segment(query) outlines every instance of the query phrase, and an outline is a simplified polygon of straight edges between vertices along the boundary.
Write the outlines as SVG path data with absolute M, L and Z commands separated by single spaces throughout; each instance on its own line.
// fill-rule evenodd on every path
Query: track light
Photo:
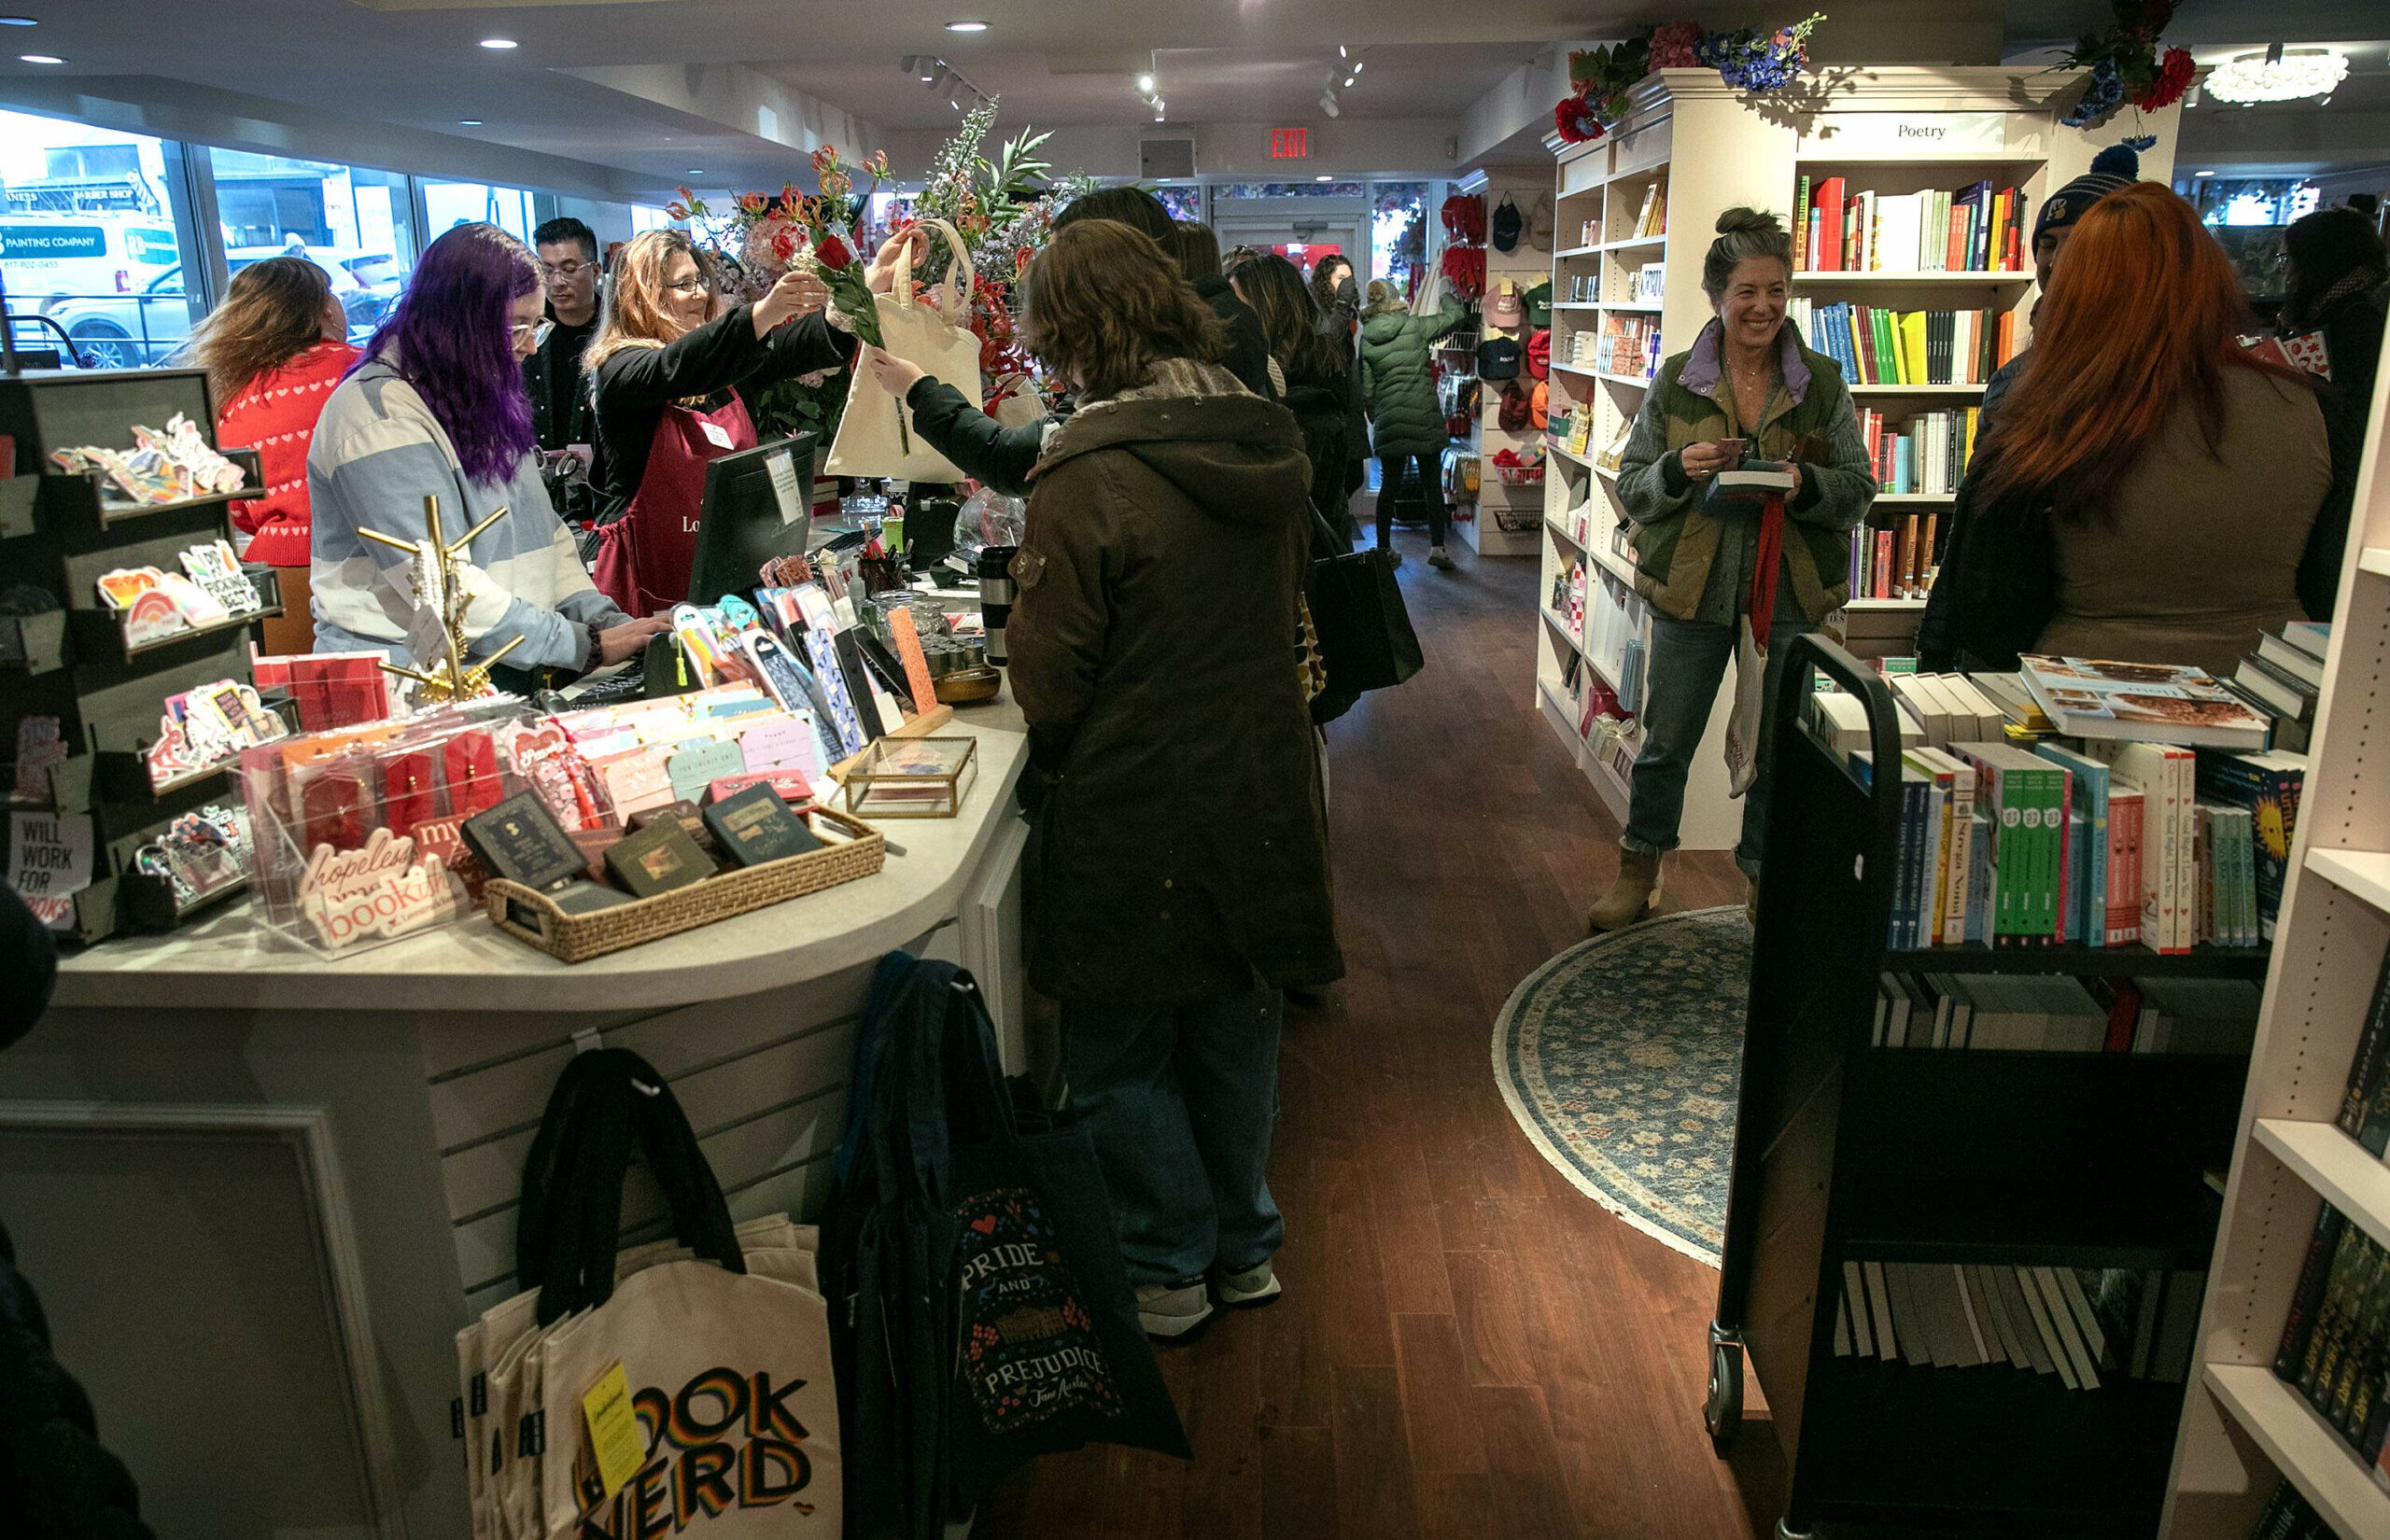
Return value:
M 1143 93 L 1151 94 L 1157 88 L 1156 77 L 1149 72 L 1137 77 L 1137 89 Z
M 1357 77 L 1348 77 L 1343 81 L 1343 89 L 1353 89 L 1357 84 Z
M 1318 103 L 1326 115 L 1332 119 L 1341 116 L 1341 107 L 1333 88 L 1323 91 Z
M 1339 44 L 1339 55 L 1340 59 L 1350 57 L 1349 49 L 1344 45 Z

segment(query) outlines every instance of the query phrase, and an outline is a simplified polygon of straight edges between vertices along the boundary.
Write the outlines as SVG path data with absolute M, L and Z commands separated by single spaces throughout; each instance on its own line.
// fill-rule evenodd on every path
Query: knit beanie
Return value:
M 2087 172 L 2060 188 L 2045 201 L 2034 221 L 2033 234 L 2036 244 L 2045 231 L 2072 226 L 2102 197 L 2133 184 L 2139 177 L 2138 155 L 2131 147 L 2118 144 L 2099 151 Z

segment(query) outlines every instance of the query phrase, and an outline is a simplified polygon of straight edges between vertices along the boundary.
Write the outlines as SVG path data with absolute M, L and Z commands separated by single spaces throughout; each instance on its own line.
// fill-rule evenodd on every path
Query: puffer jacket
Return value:
M 1033 924 L 1030 973 L 1040 991 L 1065 1001 L 1159 1006 L 1271 987 L 1314 986 L 1340 977 L 1317 742 L 1291 657 L 1309 542 L 1308 466 L 1296 423 L 1285 408 L 1246 394 L 1224 369 L 1171 359 L 1143 387 L 1082 408 L 1054 439 L 1037 470 L 1022 547 L 1011 567 L 1019 591 L 1006 633 L 1012 687 L 1032 735 L 1032 838 L 1024 871 Z
M 1471 312 L 1458 301 L 1448 301 L 1435 318 L 1419 317 L 1399 307 L 1376 310 L 1363 319 L 1360 340 L 1360 369 L 1376 455 L 1438 455 L 1447 444 L 1443 413 L 1439 411 L 1429 356 L 1433 343 L 1466 323 Z

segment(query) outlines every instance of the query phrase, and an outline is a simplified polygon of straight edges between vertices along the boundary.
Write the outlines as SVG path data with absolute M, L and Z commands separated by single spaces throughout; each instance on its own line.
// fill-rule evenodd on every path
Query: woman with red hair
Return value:
M 2237 341 L 2256 329 L 2225 254 L 2186 202 L 2160 184 L 2140 183 L 2102 197 L 2074 228 L 2039 309 L 2030 361 L 2002 410 L 1964 488 L 1919 655 L 1926 666 L 2010 667 L 2020 651 L 2190 665 L 2225 677 L 2264 632 L 2306 618 L 2296 591 L 2299 557 L 2332 476 L 2323 415 L 2305 377 L 2259 360 Z

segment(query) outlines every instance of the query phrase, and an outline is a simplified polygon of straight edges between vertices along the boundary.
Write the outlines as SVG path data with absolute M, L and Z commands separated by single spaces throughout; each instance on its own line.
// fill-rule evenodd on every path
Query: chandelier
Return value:
M 2278 42 L 2262 52 L 2241 55 L 2213 70 L 2205 82 L 2206 92 L 2222 101 L 2243 105 L 2328 96 L 2348 75 L 2348 62 L 2342 54 L 2326 48 L 2287 50 Z

